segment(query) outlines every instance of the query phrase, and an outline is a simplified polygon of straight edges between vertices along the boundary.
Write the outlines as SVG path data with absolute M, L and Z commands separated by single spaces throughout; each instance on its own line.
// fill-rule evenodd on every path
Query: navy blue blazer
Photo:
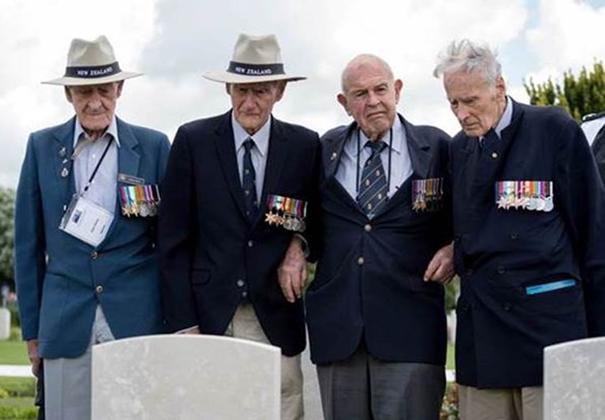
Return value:
M 159 284 L 159 269 L 154 249 L 155 239 L 153 232 L 156 223 L 155 218 L 128 218 L 121 215 L 119 198 L 116 202 L 115 217 L 104 241 L 95 248 L 58 229 L 60 220 L 75 190 L 72 170 L 67 178 L 60 175 L 65 167 L 71 164 L 62 162 L 73 154 L 75 117 L 64 124 L 30 134 L 17 190 L 15 218 L 15 275 L 23 336 L 25 340 L 38 339 L 40 355 L 45 358 L 77 357 L 85 351 L 90 341 L 96 306 L 101 305 L 113 334 L 118 338 L 161 332 Z M 128 124 L 118 118 L 117 129 L 121 145 L 118 149 L 118 172 L 144 179 L 146 184 L 158 184 L 163 175 L 170 145 L 166 136 L 156 131 Z
M 512 122 L 502 133 L 495 159 L 489 154 L 481 152 L 476 138 L 469 138 L 461 132 L 454 138 L 451 149 L 456 270 L 461 275 L 461 294 L 457 305 L 456 378 L 459 383 L 480 388 L 504 388 L 542 385 L 543 371 L 543 348 L 552 344 L 605 333 L 605 245 L 605 193 L 590 150 L 582 131 L 572 119 L 560 109 L 529 106 L 513 102 Z M 553 181 L 554 209 L 550 212 L 497 208 L 495 182 L 504 180 Z M 573 280 L 573 286 L 534 294 L 529 292 L 532 287 L 562 280 Z
M 444 365 L 446 349 L 446 330 L 443 287 L 436 283 L 423 281 L 423 274 L 436 251 L 451 241 L 451 222 L 449 194 L 445 192 L 440 210 L 419 212 L 412 209 L 412 181 L 433 178 L 446 178 L 449 136 L 437 128 L 426 126 L 414 126 L 399 116 L 405 128 L 413 172 L 378 214 L 370 221 L 356 202 L 335 178 L 345 142 L 357 128 L 356 123 L 331 130 L 322 137 L 322 156 L 320 194 L 321 220 L 320 227 L 312 247 L 319 247 L 319 259 L 315 278 L 308 289 L 305 300 L 312 359 L 314 363 L 323 364 L 345 360 L 354 353 L 363 338 L 370 354 L 383 361 L 416 362 Z
M 319 159 L 319 143 L 317 134 L 305 128 L 272 119 L 266 168 L 258 218 L 251 224 L 245 214 L 244 196 L 239 176 L 230 112 L 216 117 L 194 121 L 181 126 L 176 135 L 170 155 L 166 177 L 162 187 L 163 202 L 160 212 L 160 247 L 165 317 L 169 330 L 174 331 L 198 325 L 202 333 L 222 335 L 225 331 L 238 305 L 244 301 L 252 303 L 263 330 L 271 343 L 281 348 L 284 354 L 290 356 L 300 353 L 306 347 L 302 302 L 288 303 L 283 296 L 277 280 L 277 269 L 294 234 L 280 226 L 270 225 L 265 222 L 268 194 L 274 194 L 309 202 L 314 194 L 316 181 L 315 176 Z
M 591 148 L 594 154 L 601 177 L 605 183 L 605 124 L 599 131 L 595 137 Z

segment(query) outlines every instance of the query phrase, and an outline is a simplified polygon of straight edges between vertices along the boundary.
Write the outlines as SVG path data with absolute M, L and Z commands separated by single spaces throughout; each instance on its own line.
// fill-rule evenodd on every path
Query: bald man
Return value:
M 311 246 L 321 250 L 315 279 L 307 292 L 306 303 L 312 358 L 317 367 L 325 419 L 438 419 L 445 383 L 446 328 L 443 285 L 453 276 L 449 195 L 445 184 L 449 136 L 435 127 L 413 125 L 395 111 L 403 87 L 385 61 L 373 55 L 359 55 L 349 62 L 342 74 L 342 91 L 336 98 L 354 121 L 349 125 L 333 129 L 323 136 L 320 191 L 322 231 L 317 234 L 318 241 Z

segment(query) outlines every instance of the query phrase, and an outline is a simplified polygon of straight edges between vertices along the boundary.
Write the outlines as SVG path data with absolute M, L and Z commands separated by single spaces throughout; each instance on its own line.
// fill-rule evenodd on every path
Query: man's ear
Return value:
M 66 98 L 69 103 L 72 103 L 72 98 L 71 93 L 68 86 L 64 86 L 64 93 Z
M 341 93 L 340 92 L 337 96 L 337 100 L 343 108 L 344 108 L 348 115 L 351 115 L 351 113 L 348 108 L 348 102 L 345 94 Z
M 396 79 L 394 83 L 394 84 L 396 103 L 398 103 L 402 89 L 403 85 L 403 83 L 400 79 Z

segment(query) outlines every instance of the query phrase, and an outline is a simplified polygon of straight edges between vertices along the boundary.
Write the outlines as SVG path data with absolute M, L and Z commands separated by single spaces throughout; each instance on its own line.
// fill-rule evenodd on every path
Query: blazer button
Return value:
M 252 240 L 250 240 L 247 242 L 247 246 L 250 248 L 253 247 L 254 244 Z
M 501 275 L 505 273 L 506 271 L 504 267 L 501 266 L 497 268 L 497 273 Z
M 99 255 L 97 251 L 93 251 L 91 254 L 91 259 L 95 260 L 97 259 Z
M 491 155 L 491 156 L 493 159 L 497 159 L 498 158 L 498 154 L 495 152 L 494 151 Z
M 247 292 L 245 291 L 244 290 L 241 294 L 242 297 L 245 298 L 247 297 Z
M 372 230 L 372 226 L 370 224 L 366 224 L 364 227 L 364 229 L 366 232 L 370 232 Z
M 357 260 L 358 265 L 360 265 L 360 266 L 364 264 L 365 260 L 364 261 L 364 257 L 360 256 Z
M 514 240 L 518 239 L 518 233 L 514 233 L 516 232 L 510 234 L 510 238 Z
M 101 294 L 103 291 L 103 286 L 99 285 L 95 288 L 95 290 L 97 294 Z
M 238 279 L 236 283 L 238 287 L 243 287 L 245 285 L 245 281 L 242 279 Z

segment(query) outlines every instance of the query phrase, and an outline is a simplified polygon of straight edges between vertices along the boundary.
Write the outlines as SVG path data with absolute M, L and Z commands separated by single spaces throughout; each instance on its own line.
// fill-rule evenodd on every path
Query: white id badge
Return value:
M 100 206 L 85 198 L 76 194 L 74 195 L 68 208 L 61 221 L 59 228 L 65 232 L 81 240 L 86 243 L 95 247 L 99 245 L 105 237 L 114 217 L 110 212 Z

